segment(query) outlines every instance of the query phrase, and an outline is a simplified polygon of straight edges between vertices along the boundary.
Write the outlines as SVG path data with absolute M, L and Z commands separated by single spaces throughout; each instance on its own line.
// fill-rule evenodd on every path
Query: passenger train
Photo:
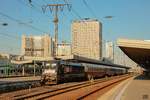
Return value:
M 87 79 L 90 80 L 101 77 L 117 75 L 123 74 L 127 73 L 127 69 L 126 68 L 115 65 L 105 64 L 93 63 L 77 62 L 68 61 L 64 61 L 58 60 L 60 61 L 56 61 L 48 65 L 47 69 L 44 69 L 44 70 L 41 77 L 41 84 L 45 84 L 51 82 L 53 82 L 57 84 L 60 83 L 72 80 L 74 80 L 74 81 Z

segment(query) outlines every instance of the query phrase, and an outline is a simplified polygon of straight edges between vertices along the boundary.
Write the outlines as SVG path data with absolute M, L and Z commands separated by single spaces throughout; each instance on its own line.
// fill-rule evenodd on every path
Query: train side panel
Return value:
M 100 65 L 88 64 L 84 64 L 85 68 L 85 72 L 87 79 L 90 79 L 88 80 L 95 78 L 101 77 L 105 76 L 106 72 L 106 68 L 104 66 Z
M 61 67 L 60 72 L 62 73 L 59 73 L 59 78 L 61 79 L 58 79 L 62 81 L 60 82 L 64 82 L 76 80 L 81 80 L 85 77 L 84 68 L 83 66 L 78 66 L 74 64 L 74 65 L 69 64 L 71 65 L 67 64 L 62 64 Z

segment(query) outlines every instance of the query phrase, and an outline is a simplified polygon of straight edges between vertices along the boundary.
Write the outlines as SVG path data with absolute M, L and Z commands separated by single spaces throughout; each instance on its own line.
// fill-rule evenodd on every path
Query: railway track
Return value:
M 39 80 L 29 80 L 31 81 L 27 81 L 15 82 L 11 82 L 1 83 L 0 86 L 0 94 L 3 93 L 14 91 L 15 91 L 28 88 L 31 87 L 39 87 L 40 85 L 39 81 L 40 82 Z
M 0 100 L 3 99 L 7 99 L 5 98 L 10 99 L 12 98 L 15 99 L 15 97 L 17 97 L 25 95 L 35 95 L 36 94 L 37 95 L 42 93 L 46 93 L 53 90 L 57 90 L 61 88 L 66 88 L 78 85 L 85 84 L 85 82 L 78 83 L 76 82 L 72 82 L 73 83 L 58 84 L 60 85 L 52 84 L 48 85 L 39 87 L 35 87 L 35 88 L 30 87 L 27 89 L 15 91 L 7 93 L 4 93 L 0 94 Z
M 46 99 L 55 100 L 72 100 L 76 99 L 79 100 L 91 97 L 91 95 L 93 95 L 98 92 L 106 88 L 112 87 L 122 81 L 130 77 L 131 76 L 125 75 L 121 75 L 123 76 L 116 76 L 108 78 L 104 78 L 96 80 L 83 82 L 79 83 L 69 84 L 68 85 L 64 84 L 52 86 L 46 86 L 37 88 L 37 91 L 36 89 L 25 92 L 21 94 L 13 95 L 13 97 L 12 98 L 16 100 L 21 100 L 25 99 L 36 100 Z

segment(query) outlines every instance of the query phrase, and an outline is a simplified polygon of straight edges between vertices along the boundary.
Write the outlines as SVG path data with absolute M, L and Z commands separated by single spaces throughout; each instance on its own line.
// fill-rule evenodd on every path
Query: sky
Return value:
M 41 35 L 46 33 L 51 35 L 53 37 L 54 35 L 53 12 L 50 12 L 49 8 L 46 9 L 45 14 L 42 10 L 42 6 L 49 4 L 60 3 L 62 4 L 65 1 L 72 5 L 71 11 L 70 12 L 66 5 L 63 10 L 64 11 L 59 11 L 58 16 L 59 14 L 59 41 L 65 41 L 70 42 L 71 40 L 71 22 L 76 19 L 86 18 L 90 18 L 97 19 L 102 23 L 102 32 L 103 40 L 117 42 L 115 41 L 119 38 L 125 38 L 132 39 L 149 40 L 150 38 L 150 19 L 149 21 L 150 15 L 150 0 L 32 0 L 31 5 L 28 0 L 0 0 L 0 52 L 19 54 L 21 50 L 21 37 L 23 34 L 30 35 Z M 112 19 L 104 18 L 107 16 L 113 16 Z M 4 25 L 2 24 L 6 23 L 9 25 Z

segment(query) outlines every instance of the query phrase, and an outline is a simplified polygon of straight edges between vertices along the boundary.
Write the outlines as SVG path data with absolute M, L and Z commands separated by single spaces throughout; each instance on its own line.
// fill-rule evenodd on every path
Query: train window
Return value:
M 69 68 L 69 72 L 72 72 L 72 67 L 70 66 Z
M 72 72 L 76 73 L 80 73 L 84 71 L 84 69 L 81 65 L 81 67 L 75 66 L 71 67 L 73 68 L 72 71 Z
M 80 73 L 84 71 L 84 67 L 80 66 L 70 66 L 72 65 L 68 66 L 69 65 L 65 66 L 64 67 L 63 71 L 64 69 L 64 73 Z
M 64 69 L 64 73 L 66 73 L 70 72 L 70 70 L 69 66 L 65 66 Z
M 4 72 L 4 70 L 1 70 L 2 75 Z
M 68 73 L 72 72 L 72 66 L 65 66 L 64 64 L 63 69 L 64 73 Z
M 75 66 L 72 66 L 72 72 L 76 73 L 79 72 L 81 71 L 78 69 L 81 69 Z

